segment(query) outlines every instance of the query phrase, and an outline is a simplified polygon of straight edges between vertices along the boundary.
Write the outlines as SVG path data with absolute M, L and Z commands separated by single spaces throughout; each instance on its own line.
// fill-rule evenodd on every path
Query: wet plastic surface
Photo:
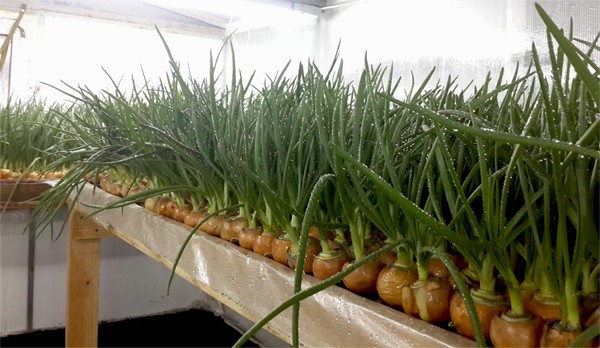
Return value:
M 300 344 L 306 347 L 320 346 L 435 347 L 461 347 L 476 346 L 474 342 L 456 334 L 414 318 L 377 302 L 356 295 L 340 287 L 334 286 L 316 294 L 302 302 L 300 314 Z M 293 270 L 266 258 L 215 237 L 202 233 L 198 233 L 192 237 L 179 262 L 177 273 L 197 287 L 252 321 L 257 322 L 293 294 Z M 140 206 L 133 205 L 123 208 L 108 210 L 93 216 L 96 221 L 119 237 L 170 269 L 191 229 L 187 226 L 149 211 Z M 77 211 L 89 213 L 117 198 L 87 184 L 76 206 Z M 287 309 L 264 328 L 287 342 L 291 342 L 291 309 Z M 318 284 L 319 280 L 307 274 L 303 281 L 303 289 Z

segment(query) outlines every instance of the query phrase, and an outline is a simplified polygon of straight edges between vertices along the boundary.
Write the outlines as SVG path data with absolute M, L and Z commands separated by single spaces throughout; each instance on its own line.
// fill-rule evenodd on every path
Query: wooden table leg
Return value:
M 92 219 L 83 219 L 80 213 L 74 212 L 71 216 L 69 231 L 67 268 L 67 304 L 66 327 L 66 339 L 65 343 L 67 347 L 98 347 L 98 296 L 100 261 L 100 241 L 102 237 L 109 236 L 110 232 L 98 225 Z

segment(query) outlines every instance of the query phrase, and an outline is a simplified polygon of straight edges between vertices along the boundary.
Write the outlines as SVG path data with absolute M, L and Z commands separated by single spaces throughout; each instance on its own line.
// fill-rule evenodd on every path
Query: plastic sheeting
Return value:
M 431 347 L 435 346 L 450 347 L 455 346 L 460 347 L 475 346 L 474 342 L 451 332 L 406 315 L 394 309 L 354 294 L 340 287 L 333 286 L 303 301 L 301 305 L 299 330 L 301 345 L 311 347 L 324 346 Z M 293 271 L 287 267 L 215 237 L 202 233 L 198 233 L 192 237 L 179 262 L 177 273 L 197 287 L 252 321 L 258 321 L 293 294 Z M 105 211 L 93 216 L 96 221 L 119 237 L 170 269 L 190 230 L 189 227 L 149 211 L 140 206 L 133 205 L 124 208 Z M 85 214 L 94 211 L 96 207 L 102 206 L 117 198 L 100 190 L 95 190 L 88 184 L 83 190 L 75 209 Z M 287 309 L 267 325 L 267 330 L 287 342 L 291 342 L 291 309 Z M 318 283 L 318 279 L 306 275 L 303 281 L 303 290 Z
M 323 72 L 327 71 L 336 53 L 343 62 L 343 72 L 346 82 L 358 83 L 366 57 L 371 64 L 393 69 L 394 78 L 402 77 L 398 91 L 398 97 L 403 97 L 406 90 L 410 89 L 413 82 L 418 86 L 435 66 L 435 72 L 430 82 L 430 88 L 438 82 L 444 85 L 449 75 L 456 79 L 459 92 L 472 82 L 478 87 L 482 85 L 488 72 L 496 80 L 502 68 L 506 68 L 504 80 L 510 79 L 517 65 L 523 75 L 531 60 L 531 47 L 534 42 L 539 52 L 542 68 L 549 69 L 546 29 L 534 6 L 538 2 L 559 26 L 568 30 L 572 18 L 574 37 L 591 42 L 600 29 L 600 2 L 596 0 L 499 0 L 495 1 L 465 0 L 357 0 L 326 7 L 315 24 L 305 23 L 280 27 L 267 27 L 245 32 L 236 32 L 232 39 L 236 60 L 236 68 L 240 69 L 243 77 L 255 72 L 254 84 L 260 86 L 265 75 L 272 76 L 283 68 L 286 62 L 291 61 L 289 74 L 296 73 L 298 62 L 315 61 Z M 593 57 L 597 62 L 600 57 L 600 52 L 596 51 Z M 586 51 L 589 46 L 576 44 Z M 474 89 L 472 84 L 467 91 Z

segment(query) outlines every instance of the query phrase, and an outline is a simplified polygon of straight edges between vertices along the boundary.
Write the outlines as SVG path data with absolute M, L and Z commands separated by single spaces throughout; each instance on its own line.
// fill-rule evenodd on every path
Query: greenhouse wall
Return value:
M 318 16 L 307 16 L 298 20 L 281 23 L 277 26 L 269 25 L 257 28 L 246 29 L 233 27 L 229 28 L 223 58 L 226 71 L 226 82 L 230 81 L 232 75 L 233 53 L 235 58 L 236 71 L 241 71 L 244 78 L 249 78 L 254 73 L 253 82 L 257 87 L 262 86 L 263 82 L 281 72 L 289 62 L 288 75 L 296 75 L 299 63 L 305 63 L 310 60 L 315 60 L 321 48 L 320 28 Z
M 65 84 L 89 87 L 93 92 L 103 89 L 114 90 L 111 78 L 125 90 L 130 90 L 133 78 L 139 87 L 147 78 L 151 85 L 166 77 L 169 67 L 168 55 L 156 30 L 121 22 L 49 13 L 26 13 L 20 24 L 24 37 L 17 31 L 6 66 L 0 73 L 0 104 L 5 104 L 8 97 L 26 99 L 34 95 L 52 102 L 68 99 L 67 95 L 49 86 L 68 90 Z M 223 43 L 220 37 L 204 37 L 192 34 L 178 33 L 166 28 L 161 31 L 171 50 L 186 74 L 190 72 L 199 80 L 208 74 L 208 64 L 210 51 L 218 51 Z M 15 13 L 0 11 L 0 32 L 7 32 L 15 19 Z
M 0 336 L 34 330 L 59 328 L 65 326 L 67 241 L 66 234 L 58 236 L 66 217 L 66 211 L 59 215 L 52 224 L 53 234 L 49 228 L 37 239 L 31 240 L 26 230 L 30 209 L 11 210 L 0 213 L 0 285 L 0 332 Z M 211 304 L 211 299 L 189 283 L 176 276 L 167 297 L 167 287 L 170 271 L 117 238 L 104 238 L 101 243 L 100 290 L 99 288 L 99 320 L 108 321 L 149 315 L 192 308 L 203 308 Z
M 532 41 L 536 43 L 541 55 L 543 65 L 548 65 L 547 55 L 544 50 L 547 46 L 545 28 L 534 7 L 535 0 L 480 1 L 476 0 L 411 0 L 407 1 L 385 0 L 371 0 L 334 6 L 324 9 L 315 23 L 289 24 L 284 28 L 269 27 L 240 33 L 234 33 L 233 38 L 237 65 L 246 77 L 255 71 L 259 80 L 264 73 L 273 73 L 281 69 L 287 61 L 298 62 L 315 60 L 323 71 L 330 66 L 338 47 L 347 80 L 357 82 L 366 55 L 370 64 L 380 64 L 393 68 L 394 76 L 402 76 L 401 90 L 411 87 L 411 72 L 417 83 L 421 82 L 435 66 L 436 70 L 432 82 L 445 81 L 449 76 L 458 77 L 457 84 L 464 89 L 472 82 L 480 87 L 488 72 L 495 77 L 503 67 L 511 76 L 518 63 L 522 72 L 527 69 Z M 574 37 L 592 41 L 600 25 L 600 4 L 594 0 L 569 0 L 565 1 L 538 1 L 560 27 L 567 28 L 572 18 Z M 298 66 L 291 64 L 292 71 Z M 596 50 L 596 60 L 600 54 Z
M 299 62 L 316 61 L 322 70 L 329 68 L 338 47 L 347 80 L 356 82 L 366 56 L 370 64 L 380 64 L 393 68 L 395 76 L 403 76 L 401 88 L 410 88 L 412 72 L 416 82 L 422 81 L 432 69 L 437 68 L 432 82 L 445 81 L 449 75 L 457 78 L 458 86 L 465 87 L 471 82 L 479 86 L 489 71 L 493 77 L 503 67 L 511 74 L 518 62 L 522 70 L 527 68 L 532 41 L 540 48 L 543 64 L 547 64 L 545 28 L 534 8 L 534 0 L 509 0 L 482 3 L 476 0 L 433 0 L 415 1 L 373 0 L 328 7 L 316 14 L 307 14 L 284 21 L 265 21 L 262 26 L 231 26 L 222 38 L 166 30 L 162 33 L 185 74 L 201 81 L 208 73 L 210 52 L 216 57 L 225 41 L 225 49 L 218 61 L 219 67 L 226 67 L 224 83 L 230 81 L 232 65 L 230 43 L 234 47 L 236 68 L 246 80 L 254 73 L 254 84 L 260 86 L 266 78 L 273 76 L 290 63 L 289 73 L 295 73 Z M 141 85 L 145 75 L 153 84 L 166 76 L 169 66 L 166 51 L 155 30 L 119 22 L 46 13 L 42 14 L 26 14 L 22 20 L 23 36 L 16 35 L 9 63 L 13 65 L 0 73 L 0 101 L 4 103 L 9 95 L 24 98 L 34 95 L 53 101 L 66 99 L 66 95 L 45 84 L 57 87 L 84 85 L 95 91 L 113 87 L 109 75 L 124 89 L 130 89 L 132 76 Z M 600 25 L 600 6 L 595 0 L 573 0 L 551 1 L 538 1 L 560 27 L 568 28 L 572 18 L 575 37 L 591 41 Z M 14 14 L 0 11 L 0 30 L 9 27 Z M 416 21 L 423 17 L 430 18 L 427 22 Z

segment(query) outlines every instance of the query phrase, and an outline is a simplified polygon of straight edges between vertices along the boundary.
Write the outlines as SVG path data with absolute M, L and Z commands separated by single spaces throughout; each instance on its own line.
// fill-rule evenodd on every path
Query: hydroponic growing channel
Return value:
M 288 65 L 260 88 L 236 74 L 223 89 L 215 58 L 211 60 L 209 78 L 199 81 L 184 76 L 170 53 L 172 70 L 157 88 L 137 88 L 129 95 L 120 91 L 96 93 L 85 87 L 65 87 L 64 92 L 78 100 L 73 106 L 49 108 L 57 123 L 46 127 L 36 118 L 30 122 L 49 132 L 41 138 L 55 141 L 31 147 L 34 154 L 24 163 L 3 157 L 2 165 L 28 174 L 41 157 L 46 160 L 38 170 L 65 173 L 41 198 L 31 222 L 38 232 L 49 224 L 60 205 L 67 203 L 70 209 L 123 239 L 258 324 L 241 338 L 239 345 L 263 326 L 294 346 L 349 345 L 419 345 L 568 346 L 575 343 L 598 345 L 599 253 L 600 69 L 592 57 L 600 36 L 577 45 L 570 34 L 558 28 L 540 6 L 535 7 L 547 27 L 551 71 L 543 70 L 534 44 L 530 66 L 487 78 L 483 85 L 461 90 L 453 78 L 430 87 L 433 73 L 402 95 L 391 72 L 366 60 L 357 85 L 345 82 L 337 57 L 325 72 L 309 61 L 294 70 Z M 2 147 L 15 146 L 21 137 L 9 138 L 14 104 L 4 109 Z

